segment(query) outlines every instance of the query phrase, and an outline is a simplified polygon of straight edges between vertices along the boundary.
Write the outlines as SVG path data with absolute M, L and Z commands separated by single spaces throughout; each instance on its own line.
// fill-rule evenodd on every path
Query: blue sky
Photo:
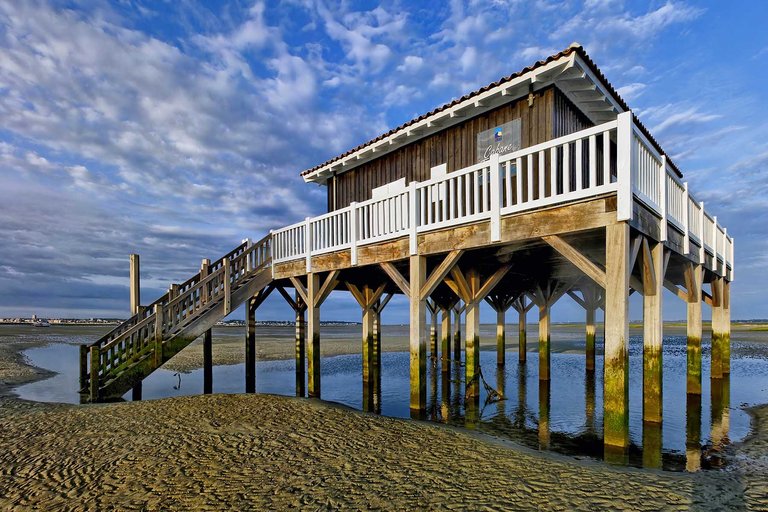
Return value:
M 579 41 L 681 168 L 691 187 L 736 238 L 737 277 L 732 296 L 734 318 L 768 317 L 763 296 L 768 285 L 768 110 L 763 93 L 768 76 L 768 2 L 634 2 L 591 0 L 562 2 L 501 0 L 477 2 L 326 2 L 307 0 L 268 2 L 117 1 L 0 2 L 0 316 L 125 316 L 128 308 L 128 253 L 141 253 L 144 302 L 151 302 L 171 283 L 185 280 L 205 257 L 216 258 L 247 237 L 258 239 L 269 230 L 324 211 L 324 189 L 303 183 L 298 173 L 437 106 Z M 323 309 L 323 319 L 357 320 L 359 316 L 348 293 L 333 294 Z M 258 311 L 261 319 L 289 319 L 290 312 L 277 296 Z M 554 320 L 581 320 L 582 312 L 567 298 L 555 307 Z M 385 313 L 384 322 L 406 322 L 405 301 L 395 300 Z M 683 304 L 665 295 L 666 318 L 683 318 Z M 633 295 L 632 318 L 640 318 L 639 299 Z

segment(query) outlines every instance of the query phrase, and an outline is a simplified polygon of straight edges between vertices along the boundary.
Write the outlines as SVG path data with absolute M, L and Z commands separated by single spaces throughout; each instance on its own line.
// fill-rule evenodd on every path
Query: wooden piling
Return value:
M 645 238 L 643 242 L 643 323 L 644 327 L 643 344 L 643 421 L 648 422 L 654 422 L 658 423 L 662 422 L 663 394 L 662 384 L 663 378 L 662 350 L 663 332 L 662 303 L 663 275 L 664 269 L 663 252 L 664 248 L 661 242 L 651 245 Z
M 505 345 L 505 330 L 506 310 L 500 309 L 496 311 L 497 315 L 496 330 L 497 352 L 497 367 L 504 367 L 505 363 L 506 348 Z
M 547 379 L 545 380 L 539 379 L 539 407 L 538 430 L 539 449 L 549 449 L 551 437 L 550 432 L 550 391 L 551 381 Z
M 689 472 L 695 472 L 701 469 L 702 450 L 701 449 L 701 432 L 702 398 L 700 393 L 696 394 L 687 394 L 686 403 L 686 470 Z
M 479 397 L 480 389 L 479 375 L 480 367 L 480 352 L 479 348 L 480 340 L 480 301 L 482 297 L 474 296 L 466 303 L 465 350 L 465 369 L 466 397 Z M 472 292 L 480 288 L 480 277 L 477 271 L 473 269 L 467 273 L 467 284 Z
M 203 394 L 211 394 L 212 392 L 212 330 L 208 329 L 203 336 Z
M 256 319 L 255 317 L 256 307 L 254 299 L 249 299 L 246 304 L 246 325 L 245 348 L 245 389 L 246 393 L 255 393 L 256 389 L 256 347 L 255 343 L 256 337 Z
M 307 294 L 308 298 L 307 321 L 307 342 L 308 392 L 308 397 L 320 397 L 320 307 L 317 303 L 318 295 L 320 284 L 320 276 L 316 273 L 311 272 L 307 274 Z
M 586 310 L 586 321 L 585 328 L 586 342 L 585 351 L 586 357 L 585 366 L 587 372 L 595 372 L 595 352 L 596 330 L 595 325 L 596 309 L 592 307 L 588 307 Z
M 87 385 L 88 375 L 88 366 L 89 345 L 79 345 L 79 361 L 80 367 L 79 382 L 81 390 L 85 390 Z
M 426 332 L 426 299 L 421 297 L 421 292 L 426 280 L 426 257 L 414 254 L 410 259 L 410 396 L 410 408 L 412 417 L 421 418 L 426 408 L 426 351 L 427 347 Z
M 90 346 L 90 369 L 89 388 L 90 402 L 98 402 L 100 397 L 99 394 L 99 379 L 100 357 L 100 350 L 98 346 Z
M 551 360 L 550 351 L 550 304 L 546 302 L 539 305 L 539 323 L 538 334 L 539 350 L 538 354 L 539 360 L 539 380 L 550 380 L 550 364 Z
M 687 315 L 687 394 L 701 394 L 702 390 L 701 377 L 701 367 L 702 363 L 701 352 L 702 324 L 702 312 L 701 289 L 703 274 L 702 265 L 696 265 L 690 264 L 686 270 L 686 286 L 688 290 Z
M 461 355 L 462 339 L 461 319 L 462 307 L 461 308 L 458 303 L 454 308 L 455 318 L 454 326 L 453 347 L 453 360 L 459 363 L 462 359 Z
M 628 395 L 629 373 L 628 348 L 629 329 L 628 312 L 628 297 L 630 270 L 629 265 L 629 224 L 622 222 L 606 227 L 605 333 L 604 386 L 604 444 L 609 447 L 617 447 L 623 450 L 629 443 L 629 399 Z M 613 450 L 609 449 L 606 454 L 613 457 Z
M 303 306 L 295 309 L 295 388 L 296 396 L 301 397 L 305 396 L 305 364 L 306 330 L 305 309 Z M 301 304 L 299 295 L 297 292 L 296 303 Z
M 162 365 L 163 353 L 163 333 L 164 311 L 163 304 L 157 303 L 154 308 L 155 319 L 154 328 L 154 361 L 155 367 L 159 367 Z
M 711 379 L 720 379 L 730 371 L 730 349 L 729 351 L 730 339 L 729 312 L 725 311 L 730 308 L 725 304 L 730 300 L 726 297 L 728 294 L 728 286 L 724 278 L 715 276 L 711 282 L 712 293 L 711 338 Z
M 132 401 L 141 401 L 142 399 L 142 381 L 138 381 L 132 388 Z
M 441 308 L 441 349 L 442 373 L 446 374 L 450 372 L 451 346 L 451 307 Z
M 523 308 L 518 310 L 518 359 L 519 363 L 524 365 L 527 360 L 527 310 Z

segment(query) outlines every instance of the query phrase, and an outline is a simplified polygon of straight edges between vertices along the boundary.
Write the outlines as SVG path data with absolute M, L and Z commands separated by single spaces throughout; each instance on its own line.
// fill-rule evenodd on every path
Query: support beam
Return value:
M 427 299 L 437 287 L 444 279 L 458 261 L 463 253 L 463 250 L 453 250 L 443 260 L 438 267 L 433 270 L 426 282 L 421 292 L 421 299 Z
M 687 394 L 693 394 L 700 395 L 702 391 L 701 374 L 701 367 L 702 363 L 701 352 L 702 324 L 702 313 L 701 290 L 703 279 L 703 265 L 688 264 L 685 270 L 685 275 L 688 299 L 687 308 L 687 373 L 686 386 Z
M 208 329 L 203 336 L 203 394 L 212 394 L 212 330 Z
M 643 254 L 642 271 L 644 287 L 643 304 L 643 416 L 644 422 L 662 423 L 663 393 L 662 384 L 663 380 L 662 363 L 663 343 L 662 289 L 664 278 L 663 272 L 664 246 L 661 242 L 651 245 L 643 236 Z
M 628 295 L 630 270 L 629 225 L 624 221 L 606 227 L 606 277 L 605 300 L 605 347 L 604 370 L 604 443 L 608 452 L 612 446 L 624 450 L 629 444 L 629 398 L 628 394 L 629 372 L 628 349 L 629 328 L 628 313 Z
M 426 257 L 414 254 L 410 259 L 410 281 L 408 286 L 410 302 L 410 405 L 411 417 L 423 418 L 426 408 L 426 301 L 421 298 L 420 292 L 426 282 Z M 387 272 L 397 285 L 397 280 L 388 270 Z
M 574 247 L 559 236 L 554 235 L 541 238 L 548 244 L 602 288 L 605 288 L 606 273 L 598 265 L 594 263 L 581 253 L 578 249 Z
M 380 266 L 390 278 L 393 282 L 403 293 L 407 297 L 411 296 L 409 281 L 402 276 L 402 275 L 392 263 L 388 262 L 383 262 L 385 263 L 380 263 Z

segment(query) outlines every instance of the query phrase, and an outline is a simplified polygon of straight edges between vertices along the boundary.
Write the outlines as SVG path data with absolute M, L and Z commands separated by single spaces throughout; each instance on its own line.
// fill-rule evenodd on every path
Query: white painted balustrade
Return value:
M 395 185 L 371 199 L 274 231 L 272 247 L 274 264 L 304 258 L 310 270 L 311 256 L 336 251 L 351 250 L 351 263 L 356 264 L 358 246 L 409 236 L 412 254 L 416 252 L 416 234 L 487 220 L 491 222 L 491 242 L 501 240 L 500 219 L 508 215 L 613 193 L 618 195 L 618 218 L 623 221 L 632 218 L 632 201 L 638 200 L 662 220 L 662 238 L 666 239 L 668 229 L 675 229 L 684 237 L 687 250 L 691 241 L 704 252 L 721 260 L 723 273 L 733 269 L 733 240 L 689 193 L 688 188 L 667 165 L 666 156 L 661 154 L 633 121 L 631 113 L 622 113 L 616 120 L 504 155 L 493 155 L 489 160 L 424 181 Z

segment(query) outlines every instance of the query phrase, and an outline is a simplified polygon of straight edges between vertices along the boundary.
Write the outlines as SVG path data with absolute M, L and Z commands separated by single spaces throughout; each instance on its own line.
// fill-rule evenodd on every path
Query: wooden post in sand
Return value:
M 129 256 L 130 268 L 129 272 L 130 294 L 130 312 L 131 316 L 135 315 L 139 312 L 140 304 L 140 258 L 138 254 L 132 254 Z
M 212 330 L 208 329 L 203 336 L 203 375 L 204 379 L 203 388 L 203 394 L 212 394 Z

